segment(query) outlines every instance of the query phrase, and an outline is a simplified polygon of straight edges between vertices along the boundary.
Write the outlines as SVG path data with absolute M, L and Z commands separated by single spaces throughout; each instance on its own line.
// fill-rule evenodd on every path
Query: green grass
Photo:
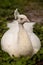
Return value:
M 13 13 L 16 8 L 18 8 L 20 12 L 20 13 L 24 13 L 25 14 L 26 7 L 28 6 L 29 9 L 34 9 L 32 10 L 36 9 L 34 10 L 40 9 L 38 10 L 43 9 L 43 1 L 41 0 L 0 0 L 0 45 L 1 43 L 1 39 L 4 33 L 8 30 L 7 26 L 7 22 L 8 22 L 7 18 L 11 19 L 15 17 L 14 16 Z M 41 44 L 42 45 L 40 51 L 30 59 L 27 55 L 27 57 L 15 58 L 12 59 L 8 54 L 1 50 L 1 44 L 0 47 L 0 65 L 36 65 L 36 62 L 43 60 L 43 24 L 40 24 L 36 23 L 34 27 L 34 31 L 33 32 L 40 38 Z M 32 3 L 37 3 L 33 5 Z M 32 5 L 31 6 L 31 4 L 32 4 Z
M 13 15 L 13 13 L 14 11 L 17 7 L 20 12 L 21 13 L 25 13 L 26 6 L 28 6 L 27 10 L 29 7 L 29 11 L 31 9 L 38 9 L 42 8 L 43 10 L 43 1 L 41 0 L 12 0 L 14 1 L 10 0 L 0 0 L 0 19 L 1 17 L 8 18 L 6 17 L 11 18 L 15 17 Z M 37 3 L 33 5 L 32 3 Z

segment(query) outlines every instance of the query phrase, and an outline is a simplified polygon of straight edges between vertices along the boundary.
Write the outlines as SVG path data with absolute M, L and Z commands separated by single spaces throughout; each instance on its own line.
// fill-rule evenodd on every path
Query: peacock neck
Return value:
M 19 28 L 20 27 L 24 28 L 23 24 L 19 24 Z

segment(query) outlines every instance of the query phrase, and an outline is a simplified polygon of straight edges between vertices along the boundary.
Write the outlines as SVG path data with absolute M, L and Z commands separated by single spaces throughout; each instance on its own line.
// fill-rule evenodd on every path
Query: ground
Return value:
M 14 19 L 14 15 L 13 15 L 14 14 L 14 11 L 17 7 L 20 13 L 24 13 L 29 19 L 32 22 L 33 20 L 34 22 L 41 22 L 41 23 L 36 23 L 34 27 L 34 31 L 33 31 L 40 38 L 40 41 L 41 41 L 41 48 L 38 53 L 31 58 L 30 60 L 28 56 L 27 57 L 15 58 L 12 59 L 9 55 L 1 50 L 1 46 L 0 46 L 0 65 L 43 65 L 43 24 L 42 23 L 43 23 L 43 0 L 14 0 L 12 1 L 12 0 L 0 0 L 0 42 L 1 42 L 1 39 L 3 35 L 9 29 L 7 28 L 7 22 L 11 22 Z M 1 43 L 0 43 L 1 44 Z

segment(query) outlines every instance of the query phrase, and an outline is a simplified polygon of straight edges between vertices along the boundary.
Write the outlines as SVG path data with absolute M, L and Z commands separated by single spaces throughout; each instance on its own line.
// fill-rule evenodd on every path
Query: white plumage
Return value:
M 33 54 L 35 54 L 40 50 L 41 44 L 40 40 L 36 34 L 34 33 L 33 32 L 33 27 L 35 23 L 36 22 L 32 22 L 28 23 L 26 22 L 24 25 L 24 27 L 26 30 L 29 36 L 32 43 L 33 48 L 34 50 Z
M 30 22 L 26 16 L 18 13 L 17 9 L 15 11 L 14 15 L 15 15 L 15 19 L 18 18 L 17 20 L 14 20 L 12 23 L 9 23 L 7 25 L 9 27 L 9 30 L 7 32 L 4 33 L 3 37 L 2 37 L 2 39 L 1 39 L 1 46 L 3 51 L 7 52 L 11 57 L 14 55 L 15 57 L 19 57 L 22 56 L 22 55 L 25 56 L 25 55 L 29 55 L 30 57 L 36 53 L 37 53 L 41 46 L 39 38 L 33 33 L 33 25 L 34 23 L 25 23 L 25 22 L 27 22 L 27 21 Z M 24 24 L 23 24 L 24 23 Z M 23 25 L 22 24 L 23 24 Z

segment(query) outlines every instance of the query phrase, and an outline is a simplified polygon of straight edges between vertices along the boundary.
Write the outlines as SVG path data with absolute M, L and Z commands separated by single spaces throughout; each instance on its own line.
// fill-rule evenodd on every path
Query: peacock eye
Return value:
M 20 18 L 20 20 L 23 20 L 23 18 Z

